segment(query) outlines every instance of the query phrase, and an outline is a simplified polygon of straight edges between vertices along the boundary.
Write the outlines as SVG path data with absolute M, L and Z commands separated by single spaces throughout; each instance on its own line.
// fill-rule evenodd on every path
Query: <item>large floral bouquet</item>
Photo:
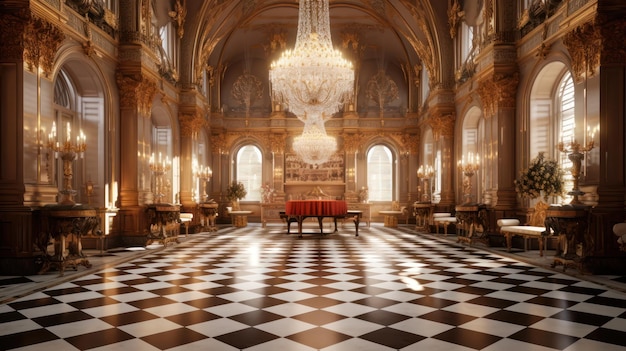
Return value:
M 537 157 L 532 160 L 528 168 L 522 172 L 520 178 L 514 181 L 516 191 L 522 198 L 527 197 L 533 199 L 537 198 L 541 196 L 545 200 L 549 196 L 555 195 L 562 196 L 564 192 L 563 183 L 563 177 L 564 173 L 557 162 L 553 160 L 549 160 L 545 159 L 544 153 L 540 152 Z
M 246 192 L 244 185 L 240 182 L 234 181 L 227 187 L 226 192 L 227 199 L 231 200 L 231 201 L 235 200 L 239 200 L 243 198 L 247 195 L 247 190 Z

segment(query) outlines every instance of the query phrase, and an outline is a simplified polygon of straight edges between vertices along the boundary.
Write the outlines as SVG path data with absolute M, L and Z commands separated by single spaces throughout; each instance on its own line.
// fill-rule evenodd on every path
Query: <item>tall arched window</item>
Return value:
M 393 156 L 391 151 L 387 146 L 381 145 L 375 145 L 367 152 L 367 172 L 369 196 L 369 200 L 374 201 L 392 201 L 394 189 L 393 188 L 394 166 Z
M 236 180 L 244 184 L 247 194 L 243 201 L 261 201 L 261 194 L 260 190 L 262 183 L 262 154 L 259 148 L 253 145 L 246 145 L 239 149 L 236 158 Z
M 558 123 L 559 139 L 566 142 L 575 139 L 575 107 L 574 84 L 571 74 L 568 71 L 563 77 L 559 83 L 555 101 L 557 119 Z M 566 153 L 561 152 L 559 156 L 559 161 L 562 169 L 566 170 L 572 168 L 572 162 L 568 158 Z M 564 179 L 564 189 L 569 192 L 573 186 L 573 178 L 570 172 L 565 172 Z M 564 202 L 569 202 L 572 196 L 567 196 Z

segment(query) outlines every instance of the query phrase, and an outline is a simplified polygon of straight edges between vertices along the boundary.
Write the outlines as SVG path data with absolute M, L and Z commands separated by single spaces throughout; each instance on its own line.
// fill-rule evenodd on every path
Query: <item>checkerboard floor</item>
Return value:
M 626 350 L 626 294 L 608 287 L 481 249 L 465 247 L 407 230 L 373 226 L 355 237 L 349 225 L 329 235 L 309 234 L 300 239 L 295 235 L 286 235 L 282 227 L 221 228 L 217 233 L 193 234 L 184 242 L 84 274 L 0 305 L 0 349 L 39 350 L 322 350 L 330 351 L 439 350 Z

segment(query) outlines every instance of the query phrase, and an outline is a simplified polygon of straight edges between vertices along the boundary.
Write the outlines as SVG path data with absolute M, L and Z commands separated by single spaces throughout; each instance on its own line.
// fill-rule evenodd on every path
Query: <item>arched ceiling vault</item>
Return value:
M 342 43 L 342 33 L 357 33 L 361 52 L 361 60 L 375 60 L 382 65 L 422 65 L 431 82 L 439 83 L 449 79 L 443 69 L 452 65 L 451 39 L 448 34 L 446 11 L 448 1 L 436 0 L 330 0 L 331 29 L 335 46 L 340 47 Z M 231 61 L 252 60 L 266 60 L 268 66 L 278 53 L 282 52 L 284 48 L 276 48 L 274 53 L 268 53 L 272 35 L 282 33 L 287 48 L 294 48 L 297 28 L 298 0 L 228 0 L 185 0 L 188 11 L 182 48 L 181 76 L 182 82 L 195 83 L 199 72 L 207 65 L 215 66 L 228 65 Z

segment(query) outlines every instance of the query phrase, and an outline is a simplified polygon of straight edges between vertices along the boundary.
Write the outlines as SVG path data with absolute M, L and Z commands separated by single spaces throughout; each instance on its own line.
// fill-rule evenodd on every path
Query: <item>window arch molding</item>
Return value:
M 398 162 L 400 154 L 400 150 L 398 146 L 382 138 L 377 138 L 372 140 L 365 146 L 364 163 L 366 170 L 366 182 L 368 189 L 370 201 L 395 201 L 399 199 L 398 189 Z M 371 160 L 372 152 L 378 153 L 378 160 L 374 161 Z M 379 152 L 386 152 L 387 159 Z M 391 167 L 391 173 L 389 173 L 389 167 Z
M 567 168 L 567 164 L 563 164 L 564 159 L 568 162 L 567 158 L 563 158 L 556 146 L 562 136 L 568 132 L 564 130 L 572 127 L 563 126 L 563 83 L 569 79 L 569 104 L 572 104 L 567 124 L 575 124 L 574 105 L 575 107 L 576 85 L 572 82 L 571 69 L 566 62 L 559 60 L 554 60 L 539 67 L 530 83 L 531 87 L 528 98 L 527 113 L 523 122 L 526 127 L 527 135 L 523 140 L 525 153 L 522 160 L 521 169 L 525 168 L 532 159 L 537 156 L 539 152 L 544 152 L 546 156 L 561 163 L 562 167 Z M 562 198 L 553 198 L 550 202 L 561 202 Z M 568 187 L 568 172 L 566 172 L 566 190 Z M 534 199 L 528 206 L 533 206 Z
M 469 107 L 465 113 L 461 122 L 460 137 L 461 142 L 458 150 L 457 161 L 467 157 L 470 153 L 479 156 L 479 169 L 471 179 L 471 195 L 473 200 L 482 203 L 483 193 L 485 189 L 484 183 L 487 175 L 485 171 L 487 165 L 485 164 L 486 160 L 485 139 L 485 121 L 483 112 L 481 107 L 476 105 Z M 465 176 L 454 166 L 454 171 L 458 173 L 457 199 L 463 199 L 463 183 Z
M 261 144 L 255 139 L 245 139 L 235 143 L 231 150 L 231 171 L 230 182 L 235 181 L 243 183 L 247 192 L 246 197 L 241 201 L 261 201 L 261 193 L 260 189 L 265 180 L 264 173 L 264 162 L 266 154 Z

